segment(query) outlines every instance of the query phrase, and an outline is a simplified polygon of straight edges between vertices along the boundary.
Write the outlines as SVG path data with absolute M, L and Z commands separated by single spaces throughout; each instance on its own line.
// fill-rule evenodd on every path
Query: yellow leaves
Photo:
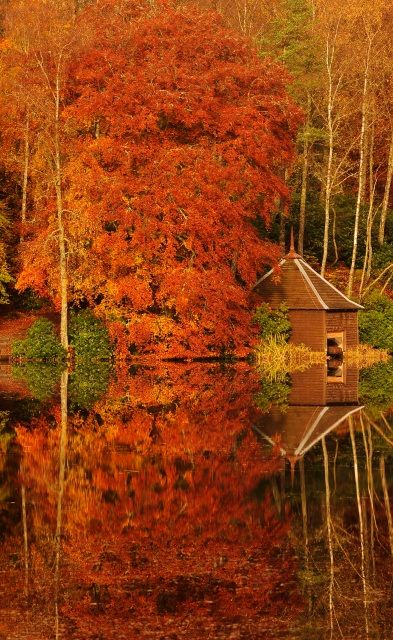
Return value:
M 5 52 L 9 51 L 13 48 L 14 44 L 11 39 L 6 37 L 7 38 L 1 38 L 0 41 L 0 52 Z

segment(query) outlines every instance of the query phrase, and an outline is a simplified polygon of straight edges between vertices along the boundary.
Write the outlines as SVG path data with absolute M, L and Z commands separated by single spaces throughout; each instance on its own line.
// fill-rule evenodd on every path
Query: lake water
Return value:
M 101 640 L 147 638 L 166 640 L 206 638 L 219 639 L 390 639 L 393 634 L 393 505 L 393 413 L 376 401 L 363 407 L 362 383 L 358 399 L 357 371 L 347 371 L 342 382 L 326 382 L 326 372 L 320 366 L 279 382 L 262 381 L 254 368 L 244 363 L 228 366 L 205 364 L 171 364 L 112 372 L 101 364 L 60 376 L 46 368 L 24 371 L 26 381 L 15 379 L 6 364 L 0 368 L 0 640 Z

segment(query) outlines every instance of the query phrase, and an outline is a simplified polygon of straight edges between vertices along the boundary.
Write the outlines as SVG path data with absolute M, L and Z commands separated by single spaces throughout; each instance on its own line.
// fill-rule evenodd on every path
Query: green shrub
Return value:
M 377 272 L 386 268 L 389 264 L 393 263 L 393 243 L 384 243 L 383 245 L 376 248 L 373 253 L 373 272 Z
M 267 303 L 262 303 L 255 311 L 253 317 L 253 322 L 259 325 L 261 338 L 265 340 L 272 336 L 276 338 L 280 337 L 287 341 L 290 336 L 291 330 L 291 325 L 288 316 L 288 307 L 282 302 L 276 310 L 271 309 Z
M 272 406 L 277 406 L 284 412 L 288 404 L 289 395 L 291 391 L 291 379 L 289 375 L 287 375 L 281 380 L 273 380 L 266 378 L 261 378 L 261 390 L 255 395 L 255 403 L 262 411 L 266 412 L 270 410 Z
M 104 395 L 108 388 L 111 371 L 111 363 L 107 360 L 93 361 L 77 361 L 75 369 L 70 376 L 69 383 L 69 397 L 71 410 L 80 409 L 85 409 L 90 410 L 97 401 Z
M 377 348 L 386 349 L 393 353 L 393 301 L 388 296 L 379 294 L 371 294 L 364 303 L 365 309 L 359 315 L 359 329 L 360 341 Z
M 24 340 L 15 340 L 12 346 L 12 357 L 27 360 L 54 361 L 61 361 L 66 358 L 66 354 L 56 334 L 53 324 L 47 318 L 40 318 L 30 327 Z
M 72 313 L 70 318 L 69 333 L 70 343 L 74 350 L 76 360 L 102 360 L 111 358 L 112 352 L 108 331 L 103 322 L 98 318 L 89 310 L 84 310 L 78 313 Z
M 12 374 L 15 379 L 20 379 L 26 383 L 33 398 L 41 402 L 46 401 L 54 395 L 59 382 L 61 373 L 65 365 L 64 361 L 52 362 L 39 362 L 33 361 L 31 362 L 24 362 L 13 367 Z
M 376 364 L 370 367 L 360 371 L 359 395 L 361 403 L 366 405 L 369 410 L 376 412 L 384 411 L 392 406 L 393 402 L 393 361 L 391 361 Z
M 35 292 L 29 288 L 21 292 L 18 292 L 14 290 L 12 292 L 11 302 L 13 307 L 19 310 L 28 311 L 36 311 L 41 309 L 44 307 L 50 308 L 51 307 L 50 303 L 48 299 L 42 298 Z

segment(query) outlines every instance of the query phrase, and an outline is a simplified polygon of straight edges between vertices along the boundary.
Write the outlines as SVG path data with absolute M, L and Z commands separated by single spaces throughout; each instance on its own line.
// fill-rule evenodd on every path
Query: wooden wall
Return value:
M 314 365 L 304 371 L 299 371 L 291 373 L 291 392 L 288 399 L 289 405 L 312 406 L 324 406 L 326 403 L 326 389 L 327 385 L 326 378 L 326 364 Z
M 289 312 L 289 317 L 292 327 L 291 341 L 294 345 L 303 343 L 314 351 L 326 352 L 326 312 L 323 310 L 291 310 Z
M 325 363 L 320 365 L 315 365 L 302 372 L 293 372 L 291 375 L 291 390 L 288 401 L 289 405 L 312 406 L 320 406 L 333 404 L 349 404 L 356 405 L 358 401 L 358 383 L 359 373 L 357 368 L 353 367 L 344 367 L 344 382 L 327 382 L 327 372 Z
M 327 404 L 356 404 L 358 401 L 358 382 L 359 374 L 357 368 L 347 368 L 344 364 L 344 382 L 328 382 L 326 386 L 326 400 Z
M 311 348 L 312 350 L 326 352 L 326 347 L 327 333 L 345 331 L 345 349 L 357 348 L 358 344 L 358 311 L 352 311 L 296 310 L 291 309 L 289 312 L 289 317 L 292 327 L 291 342 L 295 344 L 303 343 Z
M 345 348 L 348 349 L 356 348 L 358 345 L 358 311 L 350 311 L 326 311 L 326 329 L 327 333 L 345 331 Z

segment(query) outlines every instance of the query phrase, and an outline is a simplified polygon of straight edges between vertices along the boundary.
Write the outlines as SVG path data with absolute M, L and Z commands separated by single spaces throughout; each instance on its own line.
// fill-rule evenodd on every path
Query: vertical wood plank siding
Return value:
M 358 315 L 357 311 L 326 311 L 326 329 L 327 333 L 345 331 L 345 349 L 351 349 L 358 347 Z
M 289 312 L 289 317 L 292 327 L 291 342 L 294 344 L 304 344 L 314 351 L 326 352 L 326 336 L 327 332 L 326 325 L 326 312 L 323 310 L 297 310 L 291 309 Z
M 327 385 L 326 398 L 327 404 L 356 404 L 358 401 L 358 378 L 359 376 L 358 369 L 354 368 L 349 368 L 345 370 L 344 383 L 328 383 Z
M 326 365 L 322 364 L 313 366 L 303 372 L 295 372 L 291 373 L 291 379 L 292 385 L 288 401 L 289 405 L 312 406 L 324 406 L 326 403 Z

